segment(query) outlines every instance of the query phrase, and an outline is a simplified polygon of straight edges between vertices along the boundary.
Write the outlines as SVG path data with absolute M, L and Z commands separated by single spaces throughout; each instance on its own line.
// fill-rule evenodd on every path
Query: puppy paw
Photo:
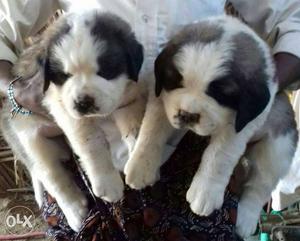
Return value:
M 215 209 L 220 209 L 223 203 L 224 197 L 224 188 L 218 183 L 211 181 L 207 178 L 207 179 L 199 177 L 194 177 L 194 178 L 186 196 L 186 200 L 190 203 L 190 207 L 193 212 L 198 215 L 203 216 L 207 216 L 211 214 Z
M 159 168 L 158 161 L 160 164 L 160 158 L 157 154 L 157 153 L 152 152 L 154 153 L 150 153 L 143 155 L 139 155 L 133 154 L 131 158 L 128 161 L 125 166 L 124 172 L 126 176 L 125 180 L 127 185 L 129 185 L 132 189 L 136 189 L 139 190 L 152 185 L 159 179 Z
M 69 225 L 74 231 L 78 232 L 81 228 L 82 224 L 86 217 L 88 212 L 87 203 L 88 205 L 87 200 L 81 192 L 73 192 L 78 194 L 74 195 L 72 199 L 67 199 L 63 200 L 57 199 L 58 204 L 62 210 Z
M 248 202 L 241 200 L 238 206 L 237 220 L 236 225 L 236 231 L 241 238 L 246 238 L 252 235 L 256 230 L 259 217 L 259 212 L 257 212 L 250 206 L 253 206 L 246 203 Z
M 122 198 L 124 189 L 124 184 L 122 179 L 118 171 L 111 171 L 113 172 L 99 174 L 95 180 L 91 182 L 93 191 L 96 196 L 106 201 L 111 202 L 116 202 L 118 201 Z

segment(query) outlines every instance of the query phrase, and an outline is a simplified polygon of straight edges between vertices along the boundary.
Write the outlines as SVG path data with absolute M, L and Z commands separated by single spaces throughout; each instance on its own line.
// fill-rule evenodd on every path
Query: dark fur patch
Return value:
M 115 78 L 126 71 L 129 78 L 135 81 L 139 80 L 138 79 L 138 75 L 142 65 L 143 61 L 143 48 L 141 44 L 136 40 L 135 36 L 130 27 L 127 23 L 120 18 L 112 14 L 107 13 L 105 14 L 96 14 L 91 28 L 91 35 L 94 36 L 96 41 L 106 41 L 108 46 L 105 52 L 99 55 L 98 60 L 99 70 L 98 74 L 104 78 L 110 80 Z
M 156 86 L 155 88 L 156 96 L 159 96 L 162 90 L 170 91 L 182 87 L 182 76 L 177 69 L 173 61 L 174 57 L 180 50 L 186 44 L 199 42 L 206 43 L 217 41 L 221 38 L 223 34 L 223 30 L 220 26 L 213 24 L 208 21 L 204 21 L 200 23 L 191 24 L 186 26 L 176 35 L 172 39 L 158 56 L 155 62 L 155 68 Z
M 68 23 L 64 22 L 59 30 L 50 40 L 45 61 L 44 62 L 44 77 L 45 81 L 44 88 L 44 92 L 47 90 L 50 84 L 50 81 L 57 85 L 63 85 L 64 82 L 69 78 L 69 74 L 63 72 L 62 69 L 62 64 L 52 56 L 52 50 L 55 45 L 59 45 L 65 35 L 66 36 L 70 31 L 72 26 Z
M 234 81 L 233 76 L 227 75 L 213 81 L 210 83 L 206 92 L 209 96 L 213 97 L 219 104 L 230 108 L 236 110 L 238 109 L 238 104 L 240 97 L 240 86 Z
M 173 61 L 174 56 L 178 51 L 179 47 L 180 46 L 171 44 L 166 47 L 159 55 L 155 61 L 155 76 L 156 80 L 155 87 L 155 92 L 156 96 L 159 96 L 163 88 L 167 91 L 170 91 L 174 89 L 181 88 L 182 86 L 182 76 L 177 69 Z
M 113 79 L 125 72 L 131 80 L 137 81 L 139 72 L 143 62 L 143 47 L 136 39 L 130 27 L 126 22 L 114 15 L 109 13 L 105 14 L 96 13 L 93 19 L 85 22 L 86 27 L 91 29 L 91 35 L 95 37 L 95 41 L 105 41 L 107 44 L 107 48 L 105 52 L 100 54 L 97 60 L 99 68 L 98 75 L 108 80 Z M 49 87 L 50 81 L 57 85 L 63 85 L 64 83 L 70 76 L 69 74 L 62 71 L 62 64 L 57 59 L 53 58 L 52 53 L 53 46 L 58 45 L 65 35 L 69 33 L 72 27 L 69 23 L 65 23 L 54 37 L 51 39 L 47 56 L 45 63 L 45 91 Z
M 54 59 L 50 57 L 51 58 L 47 58 L 45 64 L 45 81 L 44 90 L 45 92 L 48 88 L 51 81 L 52 82 L 56 85 L 62 86 L 65 82 L 70 76 L 70 74 L 66 73 L 65 73 L 62 71 L 63 67 L 62 68 L 61 63 Z M 48 83 L 47 85 L 45 84 Z
M 294 111 L 289 101 L 288 96 L 284 93 L 279 93 L 276 97 L 270 113 L 266 122 L 267 125 L 271 127 L 272 134 L 276 137 L 280 136 L 284 136 L 291 133 L 293 136 L 293 143 L 296 147 L 298 140 L 298 138 L 297 123 L 296 123 Z
M 187 43 L 193 43 L 197 42 L 208 43 L 220 40 L 222 36 L 224 31 L 222 27 L 208 21 L 200 21 L 202 22 L 190 24 L 184 27 L 184 28 L 178 35 L 177 34 L 173 40 L 174 42 Z
M 240 33 L 233 37 L 233 40 L 235 47 L 233 54 L 233 59 L 225 64 L 229 70 L 229 74 L 211 82 L 206 92 L 210 96 L 214 98 L 221 105 L 228 107 L 237 111 L 235 127 L 237 132 L 241 131 L 248 123 L 256 118 L 265 108 L 269 102 L 270 98 L 269 90 L 267 84 L 268 77 L 265 71 L 266 67 L 266 62 L 261 49 L 253 38 L 249 35 L 245 33 Z

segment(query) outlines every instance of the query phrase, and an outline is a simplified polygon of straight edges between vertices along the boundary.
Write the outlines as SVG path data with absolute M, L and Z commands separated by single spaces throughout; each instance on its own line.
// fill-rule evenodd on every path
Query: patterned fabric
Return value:
M 234 231 L 234 226 L 236 219 L 238 185 L 238 180 L 233 176 L 225 195 L 225 199 L 222 209 L 215 211 L 210 217 L 200 217 L 192 213 L 185 199 L 187 190 L 198 167 L 203 151 L 207 145 L 209 139 L 201 138 L 189 132 L 183 139 L 169 160 L 161 167 L 161 178 L 153 187 L 149 187 L 141 191 L 132 190 L 126 187 L 124 198 L 120 202 L 113 204 L 107 203 L 99 199 L 97 200 L 90 199 L 90 205 L 91 211 L 84 223 L 81 230 L 78 234 L 74 233 L 67 224 L 63 214 L 53 199 L 49 195 L 45 194 L 43 212 L 45 218 L 49 225 L 48 235 L 54 237 L 55 240 L 64 241 L 76 240 L 79 241 L 150 241 L 233 241 L 238 240 Z M 77 174 L 78 185 L 85 191 L 87 191 L 82 181 L 79 174 Z

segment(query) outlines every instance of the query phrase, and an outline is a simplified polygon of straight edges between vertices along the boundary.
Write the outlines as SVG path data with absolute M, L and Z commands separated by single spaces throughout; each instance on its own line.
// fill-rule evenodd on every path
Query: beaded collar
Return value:
M 12 108 L 10 112 L 11 114 L 11 118 L 13 118 L 18 114 L 27 115 L 27 116 L 32 114 L 32 111 L 28 110 L 24 108 L 16 102 L 16 101 L 14 97 L 14 84 L 17 80 L 18 81 L 23 78 L 22 77 L 18 77 L 16 78 L 10 82 L 9 87 L 8 85 L 7 93 L 9 101 L 12 106 Z

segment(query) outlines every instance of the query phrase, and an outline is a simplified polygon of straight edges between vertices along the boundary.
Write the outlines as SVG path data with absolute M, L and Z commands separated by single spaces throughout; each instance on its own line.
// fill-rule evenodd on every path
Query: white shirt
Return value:
M 297 202 L 299 202 L 300 198 L 300 141 L 298 141 L 298 145 L 289 171 L 285 177 L 280 180 L 276 188 L 272 193 L 272 208 L 275 210 L 282 210 Z M 299 132 L 300 134 L 300 90 L 293 93 L 292 102 L 295 113 L 295 115 Z
M 0 0 L 0 58 L 8 61 L 15 62 L 19 53 L 24 47 L 24 39 L 34 34 L 44 26 L 47 21 L 53 14 L 56 9 L 60 8 L 70 11 L 81 11 L 85 8 L 98 7 L 105 11 L 110 11 L 118 15 L 128 22 L 132 27 L 138 39 L 144 47 L 144 52 L 145 58 L 140 78 L 146 80 L 153 77 L 153 63 L 163 46 L 172 35 L 181 27 L 186 24 L 211 16 L 222 14 L 226 0 L 83 0 Z M 287 52 L 295 55 L 300 58 L 300 47 L 299 43 L 300 35 L 300 0 L 231 0 L 232 4 L 248 24 L 256 30 L 258 34 L 268 42 L 273 49 L 274 54 L 280 52 Z M 109 120 L 104 123 L 114 159 L 123 160 L 127 160 L 127 153 L 125 145 L 121 142 L 119 134 L 114 124 Z M 179 133 L 176 138 L 171 138 L 165 149 L 164 160 L 166 160 L 174 150 L 183 133 Z

